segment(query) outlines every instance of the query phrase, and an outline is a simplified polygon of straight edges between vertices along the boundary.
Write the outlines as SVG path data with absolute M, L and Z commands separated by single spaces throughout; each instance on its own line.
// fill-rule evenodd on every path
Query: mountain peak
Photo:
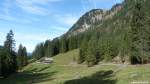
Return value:
M 67 33 L 67 35 L 75 35 L 79 33 L 81 33 L 88 30 L 90 28 L 92 27 L 90 26 L 97 24 L 101 24 L 102 22 L 103 21 L 108 19 L 112 17 L 120 10 L 121 10 L 122 6 L 122 4 L 118 4 L 114 5 L 110 10 L 97 9 L 93 9 L 88 12 L 87 12 L 81 17 L 80 18 L 71 28 Z
M 102 20 L 103 16 L 103 15 L 107 12 L 101 9 L 93 9 L 91 10 L 88 12 L 87 12 L 81 17 L 80 18 L 77 22 L 78 23 L 75 23 L 72 27 L 67 33 L 67 34 L 71 35 L 69 34 L 73 35 L 71 34 L 76 35 L 78 33 L 84 32 L 85 31 L 89 29 L 93 23 L 98 22 Z

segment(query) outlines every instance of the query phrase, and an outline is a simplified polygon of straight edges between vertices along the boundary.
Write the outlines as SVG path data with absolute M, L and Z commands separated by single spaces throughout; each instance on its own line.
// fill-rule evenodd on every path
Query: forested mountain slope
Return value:
M 98 62 L 103 60 L 108 61 L 112 61 L 116 58 L 118 57 L 120 62 L 124 63 L 126 62 L 134 64 L 135 63 L 145 63 L 149 62 L 150 56 L 149 57 L 150 43 L 150 9 L 150 1 L 148 0 L 125 0 L 125 1 L 112 7 L 110 10 L 94 9 L 88 12 L 81 17 L 72 27 L 67 33 L 51 41 L 48 40 L 44 43 L 38 44 L 34 52 L 33 53 L 33 57 L 38 58 L 42 57 L 43 56 L 53 56 L 59 53 L 63 53 L 71 50 L 79 48 L 80 50 L 80 55 L 78 58 L 78 63 L 82 63 L 85 62 L 90 66 L 98 63 Z
M 117 4 L 113 6 L 111 10 L 96 9 L 92 9 L 92 10 L 86 13 L 81 17 L 80 18 L 71 28 L 67 33 L 67 34 L 76 35 L 79 33 L 85 32 L 87 30 L 93 26 L 97 25 L 101 25 L 104 21 L 109 19 L 113 17 L 117 12 L 121 10 L 122 6 L 122 4 Z

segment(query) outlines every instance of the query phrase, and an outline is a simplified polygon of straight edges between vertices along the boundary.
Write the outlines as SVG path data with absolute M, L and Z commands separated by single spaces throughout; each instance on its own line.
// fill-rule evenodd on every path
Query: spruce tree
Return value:
M 27 52 L 26 47 L 23 47 L 22 52 L 23 50 L 23 66 L 26 66 L 28 63 Z
M 60 51 L 61 53 L 65 53 L 67 50 L 67 42 L 65 36 L 61 38 L 60 41 Z
M 9 58 L 10 58 L 11 62 L 9 67 L 10 69 L 9 68 L 9 73 L 12 73 L 16 71 L 17 69 L 17 63 L 15 49 L 15 44 L 14 35 L 12 30 L 10 30 L 6 37 L 6 41 L 4 43 L 4 48 L 5 48 L 9 51 L 7 52 L 11 54 Z
M 96 53 L 95 55 L 96 50 L 95 52 L 96 48 L 95 50 L 96 46 L 94 46 L 94 43 L 92 39 L 91 39 L 88 44 L 87 52 L 85 53 L 87 53 L 86 57 L 86 61 L 88 65 L 88 67 L 90 67 L 96 64 L 97 60 L 96 62 Z
M 23 47 L 21 43 L 19 46 L 17 57 L 17 61 L 18 67 L 20 70 L 23 66 L 24 57 L 23 56 Z
M 104 55 L 105 57 L 104 56 L 105 61 L 111 61 L 113 57 L 113 47 L 112 40 L 108 39 L 107 40 L 105 44 L 105 50 Z
M 4 47 L 10 51 L 10 52 L 14 51 L 15 47 L 15 44 L 14 35 L 12 30 L 10 30 L 6 37 L 6 41 L 4 43 Z
M 6 37 L 6 41 L 4 43 L 4 47 L 1 47 L 0 45 L 0 76 L 1 74 L 4 78 L 5 77 L 14 72 L 17 70 L 17 67 L 16 54 L 14 50 L 15 46 L 15 42 L 13 36 L 14 38 L 14 35 L 11 29 L 10 31 L 7 35 Z
M 135 61 L 136 63 L 136 61 L 140 63 L 144 63 L 145 58 L 148 56 L 149 49 L 148 46 L 149 38 L 148 40 L 148 35 L 147 31 L 148 31 L 146 27 L 144 26 L 146 25 L 145 22 L 145 15 L 143 9 L 143 4 L 142 6 L 143 0 L 135 0 L 135 3 L 133 13 L 131 24 L 132 40 L 132 46 L 131 44 L 132 48 L 131 46 L 132 55 L 131 53 L 132 57 L 131 59 L 134 59 L 131 61 Z
M 48 57 L 51 57 L 52 55 L 52 46 L 51 42 L 49 42 L 46 50 L 46 54 L 44 54 Z
M 20 44 L 19 47 L 17 57 L 18 68 L 21 69 L 28 64 L 27 60 L 28 61 L 27 57 L 27 53 L 26 48 L 21 45 L 23 44 Z
M 47 40 L 46 40 L 44 44 L 44 53 L 45 57 L 49 56 L 48 52 L 49 54 L 48 50 L 49 51 L 48 49 L 49 43 L 51 41 Z
M 86 59 L 87 51 L 88 45 L 86 37 L 85 37 L 82 42 L 80 48 L 79 55 L 77 60 L 78 64 L 79 64 L 83 63 Z

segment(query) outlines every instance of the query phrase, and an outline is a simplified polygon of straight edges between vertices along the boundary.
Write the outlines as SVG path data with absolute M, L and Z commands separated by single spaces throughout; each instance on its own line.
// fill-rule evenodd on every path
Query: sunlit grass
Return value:
M 84 64 L 80 65 L 75 63 L 74 61 L 74 57 L 77 57 L 79 52 L 79 50 L 77 49 L 75 50 L 74 50 L 64 54 L 60 54 L 54 57 L 54 63 L 52 64 L 40 64 L 35 62 L 35 63 L 30 64 L 23 69 L 23 72 L 17 73 L 19 74 L 14 74 L 7 78 L 2 80 L 0 80 L 0 84 L 42 84 L 92 84 L 89 82 L 93 81 L 94 84 L 101 84 L 99 83 L 108 84 L 130 84 L 130 82 L 135 81 L 149 81 L 150 83 L 150 65 L 136 65 L 138 66 L 132 65 L 124 65 L 114 64 L 102 65 L 100 64 L 93 67 L 88 67 L 85 65 Z

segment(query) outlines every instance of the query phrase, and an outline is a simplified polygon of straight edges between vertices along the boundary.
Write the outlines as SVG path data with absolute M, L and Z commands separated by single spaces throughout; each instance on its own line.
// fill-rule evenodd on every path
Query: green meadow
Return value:
M 75 60 L 79 54 L 79 50 L 78 49 L 62 54 L 60 54 L 54 57 L 54 63 L 50 64 L 44 64 L 35 62 L 28 65 L 29 66 L 24 67 L 24 69 L 15 74 L 10 75 L 10 76 L 5 79 L 1 79 L 0 82 L 0 84 L 130 84 L 133 82 L 150 82 L 150 66 L 149 64 L 145 65 L 128 65 L 122 64 L 104 63 L 99 63 L 99 64 L 92 67 L 87 67 L 87 65 L 83 63 L 84 64 L 77 64 L 75 61 Z

